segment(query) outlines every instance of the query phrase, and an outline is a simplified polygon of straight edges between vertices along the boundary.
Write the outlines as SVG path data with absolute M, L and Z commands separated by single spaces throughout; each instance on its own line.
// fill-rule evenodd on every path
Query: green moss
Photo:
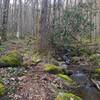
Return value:
M 63 74 L 67 74 L 69 72 L 64 68 L 56 65 L 50 64 L 46 64 L 44 65 L 44 69 L 47 73 L 48 72 L 55 74 L 60 74 L 58 73 Z
M 95 71 L 96 73 L 100 73 L 100 68 L 96 68 Z
M 5 55 L 0 58 L 0 63 L 4 65 L 8 65 L 15 66 L 21 65 L 22 61 L 21 63 L 21 56 L 19 52 L 17 51 L 13 51 Z
M 4 51 L 5 49 L 6 48 L 0 47 L 0 52 Z
M 83 100 L 81 98 L 71 93 L 59 93 L 59 94 L 56 98 L 55 100 Z
M 41 61 L 41 56 L 37 53 L 33 55 L 32 60 L 33 63 L 37 63 Z
M 0 96 L 3 96 L 5 93 L 5 87 L 1 82 L 0 84 Z
M 59 77 L 63 79 L 72 84 L 76 83 L 68 76 L 63 74 L 58 74 L 58 78 Z
M 60 68 L 58 66 L 51 64 L 46 64 L 44 65 L 45 69 L 44 67 L 45 71 L 50 72 L 59 72 Z
M 100 68 L 97 68 L 93 71 L 95 72 L 91 74 L 91 76 L 93 79 L 100 80 Z

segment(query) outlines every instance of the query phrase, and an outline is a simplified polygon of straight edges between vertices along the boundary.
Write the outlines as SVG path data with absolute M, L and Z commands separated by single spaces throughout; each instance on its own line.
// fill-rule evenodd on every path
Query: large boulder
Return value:
M 2 67 L 5 66 L 3 67 L 9 66 L 7 67 L 12 66 L 10 67 L 15 66 L 20 66 L 22 63 L 22 57 L 18 51 L 12 51 L 8 53 L 0 58 L 0 66 Z

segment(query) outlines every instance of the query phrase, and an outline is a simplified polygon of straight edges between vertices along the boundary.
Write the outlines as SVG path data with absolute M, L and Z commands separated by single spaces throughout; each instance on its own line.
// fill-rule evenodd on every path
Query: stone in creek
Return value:
M 65 64 L 67 63 L 61 63 L 60 66 L 65 69 L 69 68 L 67 67 L 69 66 Z

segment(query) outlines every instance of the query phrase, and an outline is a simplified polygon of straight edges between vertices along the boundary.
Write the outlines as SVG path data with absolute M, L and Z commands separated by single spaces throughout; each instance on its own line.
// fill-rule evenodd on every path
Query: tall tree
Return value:
M 47 47 L 47 37 L 46 39 L 47 35 L 47 16 L 48 12 L 47 14 L 48 10 L 48 0 L 42 0 L 42 8 L 41 15 L 40 28 L 40 33 L 41 43 L 40 41 L 41 45 L 40 43 L 41 50 L 45 50 Z
M 17 0 L 14 0 L 14 5 L 13 3 L 14 7 L 13 5 L 14 9 L 13 7 L 14 11 L 14 13 L 13 18 L 14 16 L 13 25 L 13 32 L 16 33 L 17 31 L 17 15 L 18 11 L 17 7 L 18 9 L 17 4 Z
M 0 29 L 1 29 L 2 17 L 2 0 L 0 2 Z
M 62 9 L 62 2 L 65 2 L 61 0 L 58 0 L 57 9 L 58 7 L 58 12 L 59 24 L 61 24 L 61 17 L 62 11 L 61 13 Z
M 58 0 L 54 0 L 53 5 L 53 29 L 54 29 L 56 16 L 56 1 Z
M 39 31 L 39 0 L 36 0 L 36 33 L 40 32 Z
M 17 37 L 20 38 L 18 37 L 22 38 L 23 37 L 22 34 L 22 0 L 19 0 L 19 9 L 18 16 L 18 20 L 17 33 Z
M 3 12 L 2 25 L 2 29 L 1 36 L 3 41 L 5 41 L 7 38 L 7 28 L 8 18 L 8 14 L 9 8 L 10 0 L 4 0 L 3 3 Z
M 36 1 L 35 0 L 31 0 L 32 12 L 32 34 L 35 35 L 35 5 Z

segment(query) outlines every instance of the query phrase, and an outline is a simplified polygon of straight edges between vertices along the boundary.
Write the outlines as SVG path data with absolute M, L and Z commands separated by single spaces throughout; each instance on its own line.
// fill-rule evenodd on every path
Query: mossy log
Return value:
M 91 79 L 91 81 L 98 90 L 100 91 L 100 85 L 99 81 L 97 81 L 93 79 Z

